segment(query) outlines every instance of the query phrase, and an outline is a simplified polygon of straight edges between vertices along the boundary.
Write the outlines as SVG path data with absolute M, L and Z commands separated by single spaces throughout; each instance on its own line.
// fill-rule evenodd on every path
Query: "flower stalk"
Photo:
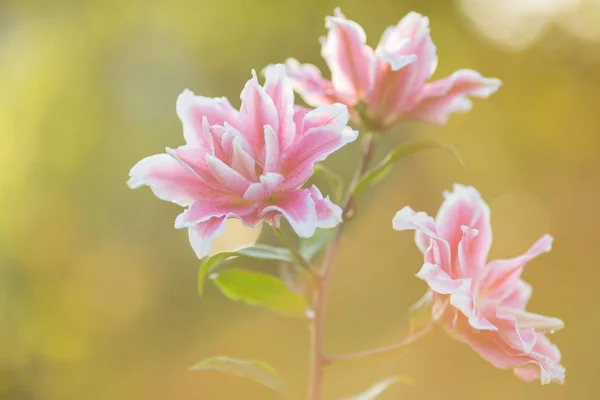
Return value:
M 327 249 L 321 269 L 320 279 L 313 292 L 313 303 L 314 317 L 311 321 L 310 332 L 311 337 L 309 390 L 308 395 L 308 400 L 321 400 L 323 382 L 324 368 L 330 361 L 324 350 L 324 337 L 326 304 L 329 285 L 333 270 L 333 264 L 342 236 L 347 215 L 353 213 L 354 195 L 354 189 L 367 169 L 374 151 L 374 136 L 370 133 L 366 133 L 361 144 L 361 154 L 357 168 L 343 200 L 342 207 L 342 214 L 345 220 L 337 226 L 333 237 Z

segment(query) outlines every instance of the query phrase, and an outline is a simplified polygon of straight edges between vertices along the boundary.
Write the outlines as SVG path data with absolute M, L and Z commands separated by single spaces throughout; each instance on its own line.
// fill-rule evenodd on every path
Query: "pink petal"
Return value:
M 303 132 L 306 130 L 303 125 L 304 125 L 304 119 L 309 112 L 311 112 L 311 110 L 305 107 L 301 106 L 295 106 L 294 109 L 294 120 L 297 132 Z
M 542 385 L 548 384 L 553 382 L 564 383 L 566 373 L 565 369 L 562 365 L 553 363 L 547 363 L 547 365 L 543 365 L 537 361 L 530 361 L 514 369 L 515 375 L 524 381 L 529 382 L 539 379 Z
M 293 88 L 303 98 L 305 102 L 311 106 L 316 107 L 327 104 L 331 104 L 338 101 L 333 85 L 330 81 L 323 78 L 318 68 L 310 64 L 301 64 L 295 59 L 291 58 L 286 61 L 286 70 L 290 78 Z
M 233 147 L 235 141 L 239 142 L 244 151 L 251 157 L 254 158 L 254 152 L 247 139 L 235 128 L 226 123 L 224 126 L 210 126 L 208 130 L 210 131 L 213 138 L 214 146 L 215 147 L 212 154 L 219 158 L 226 163 L 231 164 L 234 150 Z
M 532 293 L 532 286 L 528 283 L 519 278 L 516 283 L 512 291 L 507 298 L 502 301 L 500 305 L 505 307 L 517 309 L 525 309 L 525 308 L 531 297 Z
M 243 217 L 256 211 L 258 205 L 251 202 L 240 201 L 239 197 L 230 195 L 229 196 L 215 197 L 209 199 L 197 201 L 175 219 L 175 228 L 178 229 L 189 227 L 206 221 L 215 217 L 222 217 L 227 215 Z
M 295 189 L 300 187 L 312 176 L 314 163 L 324 160 L 328 155 L 356 139 L 358 132 L 351 130 L 345 126 L 348 120 L 347 108 L 339 103 L 328 106 L 322 106 L 306 114 L 303 122 L 304 132 L 298 136 L 295 144 L 283 156 L 281 170 L 286 179 L 283 186 L 283 190 Z
M 438 212 L 436 219 L 437 233 L 447 241 L 450 247 L 454 264 L 451 269 L 456 273 L 469 272 L 464 277 L 475 276 L 477 268 L 482 268 L 485 263 L 492 239 L 489 208 L 482 198 L 477 190 L 471 187 L 455 184 L 452 193 L 445 193 L 445 199 Z M 469 260 L 470 268 L 466 271 L 461 271 L 458 262 L 458 256 L 459 244 L 463 238 L 463 226 L 477 230 L 477 235 L 470 238 L 468 247 L 462 257 Z
M 202 124 L 203 118 L 207 118 L 209 125 L 223 125 L 225 121 L 234 126 L 237 126 L 238 118 L 238 112 L 230 104 L 226 98 L 210 98 L 199 96 L 195 96 L 191 91 L 186 89 L 178 96 L 176 107 L 177 113 L 183 125 L 185 139 L 187 144 L 198 147 L 203 147 L 207 144 L 202 129 Z
M 523 269 L 528 262 L 541 254 L 551 250 L 553 238 L 549 235 L 544 235 L 523 255 L 512 259 L 491 261 L 485 268 L 486 273 L 479 283 L 479 289 L 481 296 L 501 302 L 513 293 L 519 281 Z
M 428 286 L 435 292 L 442 294 L 450 294 L 459 289 L 464 282 L 461 280 L 454 280 L 444 271 L 439 266 L 429 263 L 425 263 L 417 274 L 417 277 L 427 282 Z
M 544 316 L 539 314 L 528 312 L 522 309 L 516 309 L 505 307 L 498 307 L 498 313 L 504 316 L 510 315 L 515 321 L 518 328 L 523 329 L 533 329 L 538 333 L 554 332 L 556 330 L 562 329 L 564 325 L 563 321 L 557 318 Z
M 255 71 L 253 70 L 252 77 L 246 84 L 240 96 L 242 104 L 240 110 L 241 131 L 252 147 L 256 155 L 259 156 L 264 145 L 264 129 L 265 125 L 269 125 L 275 132 L 279 132 L 279 116 L 278 111 L 272 99 L 259 84 L 257 78 Z
M 256 182 L 251 184 L 243 195 L 243 199 L 247 201 L 256 202 L 262 202 L 267 201 L 267 199 L 275 193 L 282 182 L 283 182 L 284 178 L 282 175 L 274 173 L 267 173 L 259 177 L 261 182 Z
M 542 385 L 553 382 L 564 383 L 566 372 L 565 368 L 560 364 L 561 354 L 557 347 L 550 342 L 546 336 L 542 335 L 538 335 L 538 339 L 531 353 L 532 360 L 522 364 L 514 369 L 515 374 L 520 378 L 526 381 L 531 381 L 539 379 Z
M 528 354 L 532 352 L 535 345 L 537 341 L 538 336 L 534 329 L 525 329 L 517 328 L 513 331 L 515 332 L 518 339 L 518 346 L 517 348 Z M 509 338 L 513 335 L 507 335 L 508 332 L 502 332 L 505 337 Z M 512 341 L 514 344 L 514 339 L 509 341 L 507 338 L 507 342 L 511 343 Z M 512 330 L 510 333 L 513 334 Z
M 279 170 L 280 162 L 280 148 L 279 139 L 277 135 L 269 125 L 264 126 L 265 159 L 263 171 L 266 173 L 274 172 Z
M 468 97 L 487 98 L 498 90 L 501 84 L 500 80 L 493 78 L 485 78 L 475 71 L 471 70 L 460 70 L 448 77 L 425 85 L 415 108 L 409 113 L 409 117 L 434 124 L 445 124 L 450 114 L 456 112 L 465 112 L 471 110 L 472 104 Z
M 225 228 L 227 218 L 223 216 L 224 217 L 215 217 L 203 222 L 189 228 L 189 241 L 198 258 L 202 259 L 208 255 L 214 238 L 222 233 Z
M 477 271 L 478 265 L 473 262 L 470 255 L 474 252 L 472 247 L 475 245 L 474 240 L 478 234 L 478 229 L 472 229 L 466 226 L 460 226 L 463 233 L 462 238 L 458 245 L 458 260 L 459 272 L 462 276 L 469 277 L 473 276 Z
M 375 80 L 373 88 L 366 101 L 369 106 L 369 117 L 382 129 L 386 129 L 403 117 L 403 114 L 414 107 L 416 98 L 421 91 L 425 81 L 429 79 L 437 64 L 436 50 L 429 33 L 429 22 L 427 18 L 413 12 L 404 17 L 396 26 L 388 28 L 383 35 L 375 53 Z
M 205 149 L 195 148 L 188 145 L 184 145 L 176 149 L 172 149 L 168 147 L 166 149 L 167 154 L 171 157 L 183 167 L 191 172 L 198 177 L 198 179 L 206 185 L 214 187 L 218 186 L 218 185 L 206 162 L 206 153 Z M 213 193 L 209 191 L 206 191 L 208 196 Z
M 296 130 L 294 122 L 294 96 L 291 82 L 286 73 L 285 65 L 281 64 L 268 66 L 264 71 L 265 79 L 265 85 L 264 89 L 267 94 L 272 100 L 277 110 L 279 123 L 279 131 L 277 133 L 279 143 L 282 151 L 286 149 L 293 143 Z
M 206 162 L 210 170 L 218 182 L 224 190 L 240 195 L 243 195 L 250 185 L 251 183 L 248 179 L 216 157 L 210 155 L 206 155 Z
M 347 105 L 336 103 L 334 104 L 321 106 L 305 114 L 302 120 L 301 129 L 297 130 L 303 134 L 304 134 L 313 128 L 326 126 L 341 131 L 347 125 L 349 118 Z
M 366 43 L 366 35 L 361 26 L 354 22 L 346 19 L 338 8 L 335 11 L 335 17 L 326 17 L 326 28 L 330 30 L 322 45 L 322 55 L 325 59 L 331 71 L 333 85 L 338 93 L 346 100 L 348 105 L 353 105 L 363 97 L 372 86 L 372 72 L 373 50 Z
M 416 66 L 417 70 L 414 83 L 417 87 L 421 87 L 425 81 L 429 80 L 436 68 L 438 60 L 435 47 L 430 36 L 429 19 L 415 12 L 410 12 L 394 27 L 387 28 L 382 37 L 377 49 L 384 49 L 388 54 L 397 56 L 415 56 L 417 60 Z
M 550 342 L 547 337 L 543 335 L 539 335 L 538 339 L 533 351 L 536 361 L 525 364 L 515 369 L 516 375 L 527 381 L 527 377 L 539 378 L 542 384 L 547 384 L 553 382 L 564 383 L 566 372 L 565 368 L 560 364 L 561 356 L 560 352 L 557 347 Z M 526 369 L 534 370 L 534 374 L 527 374 L 523 372 Z
M 486 318 L 485 314 L 475 309 L 469 317 L 469 324 L 474 328 L 480 330 L 489 330 L 493 331 L 498 330 L 498 327 L 496 326 Z
M 314 184 L 309 190 L 311 192 L 312 198 L 315 203 L 317 218 L 317 226 L 320 228 L 332 228 L 338 225 L 342 220 L 342 209 L 329 200 L 329 196 L 324 198 L 322 194 Z
M 170 201 L 182 206 L 186 206 L 193 203 L 206 186 L 194 172 L 186 168 L 166 154 L 158 154 L 141 159 L 129 172 L 130 179 L 127 182 L 130 188 L 134 189 L 144 185 L 150 186 L 154 194 L 162 200 Z
M 424 212 L 415 212 L 408 206 L 405 207 L 398 211 L 393 219 L 393 229 L 400 231 L 405 230 L 416 230 L 415 239 L 419 248 L 425 256 L 432 255 L 432 258 L 427 261 L 437 264 L 446 274 L 451 274 L 451 254 L 448 242 L 437 234 L 434 220 Z
M 241 137 L 236 137 L 232 143 L 232 147 L 231 164 L 232 168 L 249 180 L 256 181 L 257 179 L 256 163 L 247 150 L 243 144 L 244 142 Z
M 540 379 L 543 384 L 555 381 L 560 383 L 564 382 L 565 372 L 564 367 L 560 365 L 560 352 L 544 335 L 538 334 L 536 342 L 530 353 L 526 353 L 522 350 L 515 348 L 504 340 L 502 331 L 487 331 L 473 330 L 468 324 L 465 317 L 457 318 L 453 332 L 459 340 L 467 343 L 472 348 L 483 358 L 498 368 L 505 369 L 514 369 L 515 373 L 522 379 L 529 381 Z
M 311 191 L 307 189 L 301 189 L 277 194 L 274 204 L 264 208 L 260 215 L 264 216 L 268 215 L 272 221 L 278 221 L 277 215 L 281 215 L 286 218 L 297 235 L 304 238 L 313 236 L 318 225 L 317 212 Z

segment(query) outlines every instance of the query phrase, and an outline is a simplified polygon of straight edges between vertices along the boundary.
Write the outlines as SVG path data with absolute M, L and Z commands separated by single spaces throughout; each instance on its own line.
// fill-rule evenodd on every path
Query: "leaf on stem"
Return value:
M 237 359 L 221 356 L 216 356 L 201 361 L 190 368 L 193 371 L 197 371 L 212 370 L 248 378 L 265 386 L 279 392 L 286 392 L 287 388 L 285 383 L 280 377 L 272 366 L 260 360 L 249 360 Z
M 374 400 L 392 385 L 395 383 L 400 382 L 411 385 L 415 383 L 410 377 L 406 376 L 395 376 L 379 382 L 375 384 L 365 391 L 358 395 L 347 398 L 346 400 Z
M 333 229 L 318 229 L 313 236 L 309 238 L 300 240 L 299 251 L 304 258 L 310 261 L 314 257 L 321 251 L 326 247 L 333 235 L 335 230 Z
M 297 317 L 306 317 L 306 313 L 308 306 L 305 298 L 301 295 L 293 292 L 279 279 L 271 275 L 240 269 L 231 269 L 218 274 L 212 275 L 211 278 L 216 285 L 226 297 L 232 300 L 242 302 L 250 305 L 263 307 L 281 314 Z
M 294 258 L 290 251 L 284 248 L 277 247 L 263 244 L 256 244 L 256 245 L 241 249 L 234 252 L 225 252 L 215 254 L 205 259 L 202 263 L 198 273 L 198 293 L 202 295 L 205 281 L 207 276 L 217 268 L 225 260 L 233 257 L 242 256 L 266 260 L 276 260 L 289 262 L 293 262 Z
M 432 317 L 432 313 L 433 295 L 429 289 L 420 299 L 409 308 L 409 334 L 412 335 L 421 330 L 431 322 Z
M 314 165 L 313 170 L 315 175 L 322 175 L 327 182 L 330 187 L 334 203 L 337 203 L 341 201 L 343 196 L 343 181 L 341 177 L 336 173 L 327 167 L 319 163 Z
M 306 293 L 309 283 L 310 278 L 307 271 L 304 268 L 291 263 L 285 262 L 281 262 L 278 266 L 279 275 L 282 281 L 289 289 L 298 294 L 302 294 Z
M 452 154 L 457 161 L 462 165 L 464 164 L 457 150 L 453 147 L 434 140 L 421 140 L 403 143 L 399 145 L 394 149 L 380 162 L 362 177 L 356 186 L 354 192 L 355 196 L 369 186 L 373 185 L 381 181 L 391 170 L 395 162 L 410 155 L 424 150 L 435 149 L 440 149 L 445 150 Z

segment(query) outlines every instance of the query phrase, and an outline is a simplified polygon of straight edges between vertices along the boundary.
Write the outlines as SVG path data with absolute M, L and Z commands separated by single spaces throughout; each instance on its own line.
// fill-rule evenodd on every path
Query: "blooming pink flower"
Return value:
M 265 68 L 266 84 L 260 87 L 255 72 L 241 93 L 241 109 L 236 111 L 225 98 L 209 98 L 197 96 L 187 89 L 178 97 L 176 109 L 183 124 L 183 134 L 187 144 L 176 149 L 166 149 L 167 154 L 159 154 L 142 159 L 131 169 L 128 183 L 131 188 L 149 185 L 157 197 L 188 208 L 175 219 L 175 228 L 188 228 L 191 245 L 200 259 L 208 254 L 213 238 L 221 233 L 228 218 L 238 218 L 247 226 L 255 226 L 263 222 L 279 227 L 281 217 L 285 217 L 300 237 L 311 237 L 317 228 L 332 228 L 341 221 L 341 209 L 323 196 L 316 187 L 302 188 L 312 174 L 314 164 L 356 138 L 358 133 L 346 126 L 349 118 L 346 106 L 341 103 L 323 106 L 311 111 L 294 105 L 293 91 L 283 65 L 279 64 Z
M 560 352 L 544 335 L 564 326 L 561 320 L 527 312 L 525 308 L 531 296 L 531 286 L 521 279 L 522 270 L 530 260 L 551 249 L 552 237 L 544 234 L 524 255 L 504 260 L 486 261 L 492 240 L 489 208 L 475 188 L 455 184 L 453 193 L 445 193 L 445 199 L 435 220 L 423 212 L 415 212 L 409 207 L 405 207 L 397 213 L 393 221 L 393 227 L 397 230 L 416 229 L 416 243 L 426 260 L 417 276 L 425 281 L 433 293 L 434 303 L 434 316 L 446 330 L 459 340 L 467 343 L 484 358 L 497 367 L 505 369 L 513 369 L 518 376 L 527 381 L 538 379 L 544 384 L 553 381 L 564 382 L 565 370 L 560 363 Z
M 452 112 L 467 112 L 473 106 L 468 96 L 486 98 L 500 87 L 500 80 L 493 78 L 485 78 L 473 70 L 458 70 L 450 76 L 427 84 L 434 72 L 438 61 L 435 47 L 430 36 L 429 19 L 411 11 L 397 25 L 387 28 L 375 50 L 366 44 L 366 36 L 361 26 L 345 18 L 338 7 L 335 11 L 335 16 L 326 18 L 327 38 L 322 38 L 322 53 L 331 71 L 331 81 L 324 79 L 316 67 L 308 64 L 301 65 L 296 59 L 289 59 L 286 66 L 295 89 L 309 105 L 315 106 L 340 102 L 354 108 L 352 118 L 373 129 L 385 130 L 400 120 L 412 119 L 437 124 L 444 124 Z

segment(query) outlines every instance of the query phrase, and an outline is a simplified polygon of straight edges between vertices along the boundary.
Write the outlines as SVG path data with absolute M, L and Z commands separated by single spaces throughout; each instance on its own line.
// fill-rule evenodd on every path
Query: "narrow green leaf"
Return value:
M 237 251 L 238 254 L 250 257 L 259 259 L 272 260 L 278 260 L 282 261 L 293 262 L 294 260 L 293 256 L 289 250 L 284 248 L 272 246 L 264 244 L 257 244 Z
M 224 252 L 222 253 L 218 253 L 207 258 L 203 261 L 200 267 L 198 274 L 198 291 L 199 295 L 202 295 L 204 290 L 204 283 L 208 275 L 213 271 L 224 261 L 228 258 L 238 255 L 236 252 Z
M 360 394 L 359 395 L 347 398 L 347 400 L 374 400 L 393 384 L 400 381 L 404 380 L 405 378 L 396 377 L 392 377 L 377 383 L 365 391 Z
M 394 149 L 379 163 L 361 178 L 354 191 L 355 195 L 361 192 L 369 186 L 379 182 L 388 174 L 396 161 L 418 152 L 431 149 L 441 149 L 450 152 L 458 162 L 462 165 L 464 164 L 457 150 L 453 147 L 434 140 L 421 140 L 402 143 Z
M 409 308 L 409 334 L 411 335 L 423 329 L 426 325 L 430 323 L 432 316 L 432 310 L 433 296 L 431 291 L 427 289 L 427 292 L 414 304 Z
M 253 380 L 267 387 L 282 393 L 287 391 L 286 384 L 277 373 L 275 369 L 265 362 L 258 360 L 247 360 L 237 359 L 221 356 L 216 356 L 204 360 L 191 367 L 190 370 L 195 371 L 213 370 L 248 378 Z
M 322 164 L 318 163 L 320 164 L 315 164 L 313 168 L 314 174 L 319 174 L 323 176 L 327 182 L 330 187 L 333 199 L 336 203 L 342 200 L 343 194 L 343 181 L 341 177 L 330 169 Z
M 300 294 L 306 293 L 309 282 L 309 277 L 308 272 L 304 268 L 292 263 L 285 262 L 281 262 L 278 266 L 279 275 L 282 281 L 289 289 L 295 293 Z
M 223 272 L 211 278 L 224 295 L 232 300 L 239 301 L 255 306 L 260 306 L 285 315 L 300 317 L 306 317 L 307 304 L 304 297 L 289 290 L 282 281 L 274 276 L 252 271 L 239 269 L 232 269 Z
M 201 296 L 203 293 L 204 283 L 208 275 L 212 272 L 224 261 L 229 258 L 239 256 L 244 256 L 258 259 L 271 260 L 277 260 L 291 262 L 293 261 L 293 257 L 288 249 L 262 244 L 257 244 L 255 245 L 241 249 L 235 252 L 225 252 L 216 254 L 204 259 L 199 270 L 198 277 L 198 292 Z
M 335 229 L 318 229 L 313 236 L 309 238 L 300 240 L 299 250 L 303 257 L 310 261 L 314 257 L 322 250 L 326 247 L 333 235 Z

